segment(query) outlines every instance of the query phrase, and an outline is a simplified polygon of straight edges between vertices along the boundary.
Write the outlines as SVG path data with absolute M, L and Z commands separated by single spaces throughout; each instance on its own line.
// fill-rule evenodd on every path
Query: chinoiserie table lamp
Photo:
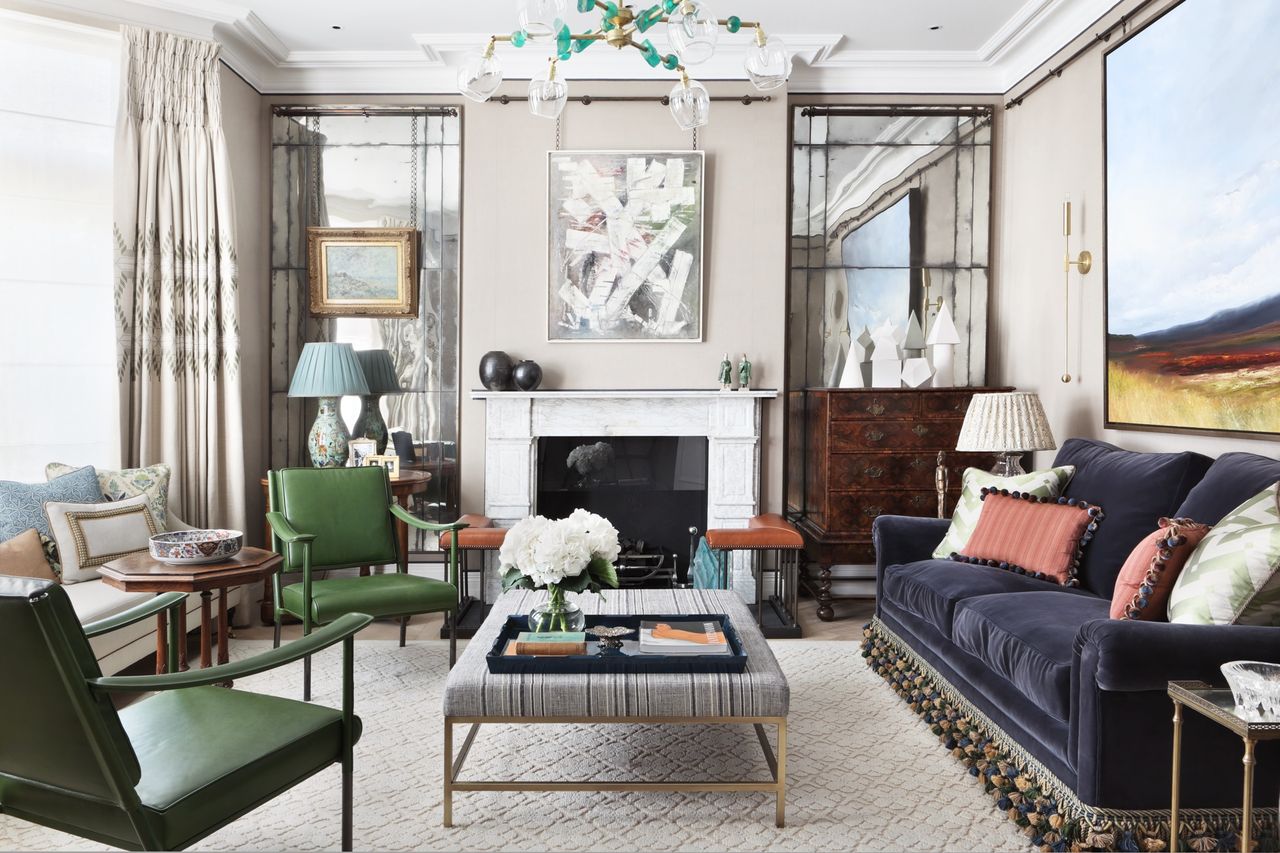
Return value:
M 370 391 L 352 344 L 320 342 L 305 344 L 294 372 L 288 393 L 289 397 L 310 397 L 319 398 L 318 414 L 309 434 L 308 445 L 313 465 L 320 468 L 345 466 L 349 453 L 349 434 L 339 412 L 339 399 L 346 395 L 367 395 Z
M 998 461 L 991 473 L 1004 477 L 1025 473 L 1019 458 L 1023 452 L 1056 449 L 1056 444 L 1037 393 L 1028 392 L 1009 392 L 1005 393 L 976 394 L 972 397 L 955 449 L 960 452 L 995 453 Z
M 380 399 L 383 394 L 402 392 L 390 352 L 386 349 L 358 350 L 356 354 L 369 388 L 369 393 L 362 397 L 362 408 L 352 430 L 353 436 L 373 439 L 377 444 L 378 455 L 384 454 L 388 441 L 388 429 L 380 408 Z

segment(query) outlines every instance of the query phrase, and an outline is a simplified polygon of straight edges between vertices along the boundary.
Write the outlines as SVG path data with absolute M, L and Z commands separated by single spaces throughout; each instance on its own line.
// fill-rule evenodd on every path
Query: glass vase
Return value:
M 528 615 L 529 631 L 534 632 L 582 632 L 585 626 L 585 615 L 576 603 L 567 599 L 564 591 L 554 585 L 548 586 L 549 596 L 548 600 L 534 607 Z

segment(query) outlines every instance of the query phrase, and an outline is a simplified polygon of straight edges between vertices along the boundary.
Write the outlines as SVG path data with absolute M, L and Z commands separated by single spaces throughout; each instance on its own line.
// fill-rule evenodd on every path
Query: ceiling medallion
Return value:
M 713 57 L 721 27 L 733 35 L 744 28 L 755 29 L 754 43 L 749 46 L 744 65 L 747 77 L 761 92 L 775 89 L 787 82 L 791 69 L 791 57 L 780 38 L 766 36 L 760 23 L 733 16 L 721 20 L 714 17 L 703 0 L 665 0 L 638 13 L 630 6 L 598 0 L 575 0 L 578 12 L 600 11 L 600 27 L 575 35 L 563 20 L 568 0 L 518 0 L 518 29 L 508 35 L 493 35 L 483 51 L 467 59 L 459 70 L 459 90 L 468 98 L 481 102 L 488 100 L 503 81 L 503 72 L 494 52 L 496 43 L 503 40 L 519 48 L 530 44 L 551 43 L 553 48 L 548 68 L 529 81 L 529 110 L 535 115 L 556 119 L 568 98 L 568 84 L 559 74 L 558 66 L 599 41 L 618 49 L 635 48 L 648 66 L 678 72 L 681 78 L 669 95 L 669 107 L 678 126 L 687 130 L 708 124 L 711 100 L 705 87 L 689 77 L 686 66 L 697 65 Z M 664 24 L 672 52 L 663 54 L 646 35 L 659 24 Z

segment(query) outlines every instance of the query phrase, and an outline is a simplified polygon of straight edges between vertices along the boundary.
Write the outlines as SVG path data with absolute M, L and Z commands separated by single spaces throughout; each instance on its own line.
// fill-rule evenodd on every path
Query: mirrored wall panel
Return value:
M 896 330 L 902 348 L 913 313 L 926 339 L 945 305 L 960 339 L 954 350 L 954 385 L 981 385 L 985 379 L 992 118 L 988 107 L 874 107 L 807 106 L 794 108 L 792 147 L 791 300 L 789 319 L 789 388 L 840 386 L 850 354 L 888 328 Z
M 358 350 L 387 349 L 402 392 L 383 395 L 380 408 L 392 437 L 384 453 L 399 455 L 402 469 L 425 471 L 432 475 L 422 492 L 411 497 L 411 511 L 430 521 L 452 520 L 458 516 L 458 381 L 461 119 L 454 108 L 274 107 L 272 121 L 271 466 L 308 465 L 307 435 L 316 412 L 314 400 L 291 398 L 286 394 L 303 343 L 317 341 L 349 342 Z M 307 262 L 307 226 L 337 228 L 414 228 L 417 233 L 418 314 L 411 318 L 311 315 Z M 362 406 L 359 397 L 343 397 L 340 411 L 349 427 L 354 424 Z M 411 551 L 435 550 L 435 537 L 419 534 L 410 538 Z

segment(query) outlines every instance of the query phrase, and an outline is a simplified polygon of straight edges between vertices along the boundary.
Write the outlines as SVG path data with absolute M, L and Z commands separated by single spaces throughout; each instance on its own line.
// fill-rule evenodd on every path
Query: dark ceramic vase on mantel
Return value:
M 521 391 L 532 392 L 539 387 L 543 378 L 542 368 L 535 362 L 531 360 L 522 360 L 515 365 L 512 371 L 512 379 L 516 387 Z
M 480 380 L 485 388 L 491 391 L 503 391 L 510 390 L 513 368 L 511 359 L 504 351 L 489 351 L 482 356 L 479 367 Z

